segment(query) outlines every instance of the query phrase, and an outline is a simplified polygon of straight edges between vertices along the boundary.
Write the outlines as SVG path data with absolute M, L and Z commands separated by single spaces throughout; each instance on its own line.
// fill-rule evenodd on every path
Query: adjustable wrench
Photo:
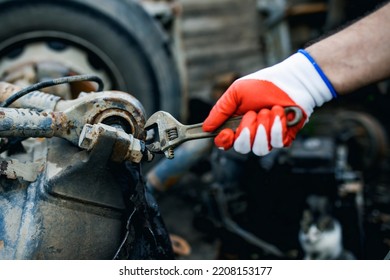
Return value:
M 176 120 L 172 115 L 167 112 L 162 111 L 158 111 L 149 118 L 145 124 L 145 130 L 147 134 L 146 147 L 151 153 L 164 153 L 166 158 L 172 159 L 174 156 L 174 148 L 186 141 L 197 139 L 215 137 L 222 129 L 229 128 L 236 130 L 242 119 L 242 116 L 230 118 L 221 126 L 216 130 L 212 132 L 204 132 L 202 128 L 203 123 L 201 123 L 190 125 L 185 125 Z M 303 115 L 301 109 L 297 107 L 285 107 L 285 114 L 294 113 L 294 118 L 286 123 L 289 126 L 293 126 L 299 123 Z

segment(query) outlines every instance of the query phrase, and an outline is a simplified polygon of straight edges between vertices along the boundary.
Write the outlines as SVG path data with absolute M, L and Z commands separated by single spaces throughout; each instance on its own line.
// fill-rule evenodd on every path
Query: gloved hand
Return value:
M 310 55 L 304 49 L 299 51 L 280 63 L 268 68 L 266 68 L 236 80 L 220 98 L 210 112 L 203 124 L 203 131 L 212 132 L 232 116 L 243 115 L 243 119 L 235 133 L 230 129 L 222 130 L 216 137 L 214 141 L 217 146 L 226 150 L 233 146 L 236 151 L 243 154 L 248 153 L 252 150 L 254 154 L 261 156 L 269 153 L 272 148 L 279 148 L 289 146 L 295 138 L 297 133 L 304 125 L 316 106 L 320 106 L 334 97 L 336 97 L 336 93 L 328 79 Z M 296 126 L 287 127 L 287 119 L 291 117 L 286 115 L 283 109 L 288 106 L 299 106 L 303 113 L 303 118 Z

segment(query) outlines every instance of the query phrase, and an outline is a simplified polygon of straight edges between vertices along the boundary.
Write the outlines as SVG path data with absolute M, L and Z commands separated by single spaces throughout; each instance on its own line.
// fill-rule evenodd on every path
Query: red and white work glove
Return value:
M 243 118 L 235 133 L 230 129 L 224 129 L 217 135 L 214 141 L 219 148 L 227 150 L 233 146 L 237 152 L 245 154 L 251 151 L 255 154 L 260 156 L 268 154 L 272 148 L 280 148 L 289 146 L 295 138 L 297 133 L 304 125 L 316 106 L 320 106 L 337 95 L 328 79 L 314 60 L 304 49 L 299 51 L 280 63 L 243 77 L 235 81 L 215 104 L 203 124 L 203 131 L 212 132 L 225 122 L 230 117 L 243 115 Z M 298 106 L 302 110 L 303 118 L 296 126 L 287 127 L 287 121 L 291 116 L 286 116 L 284 108 L 290 106 Z

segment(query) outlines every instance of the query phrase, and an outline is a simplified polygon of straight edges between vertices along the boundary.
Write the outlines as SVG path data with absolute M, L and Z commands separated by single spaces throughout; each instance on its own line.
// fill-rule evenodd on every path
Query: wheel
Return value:
M 158 110 L 166 110 L 176 116 L 180 116 L 180 81 L 168 43 L 155 20 L 144 11 L 142 7 L 133 1 L 113 0 L 59 0 L 55 1 L 41 0 L 0 0 L 0 19 L 2 27 L 0 31 L 0 76 L 3 80 L 26 74 L 26 65 L 36 72 L 37 79 L 44 79 L 48 76 L 62 76 L 66 74 L 97 74 L 105 81 L 106 89 L 113 89 L 127 92 L 138 98 L 145 108 L 147 116 Z

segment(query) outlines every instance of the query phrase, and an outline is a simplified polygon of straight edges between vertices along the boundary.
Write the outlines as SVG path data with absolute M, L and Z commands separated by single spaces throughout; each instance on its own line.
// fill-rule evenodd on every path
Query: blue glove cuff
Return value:
M 312 64 L 320 76 L 327 86 L 331 93 L 333 97 L 333 98 L 337 98 L 338 95 L 335 90 L 333 86 L 320 67 L 316 62 L 310 55 L 307 51 L 303 49 L 299 49 L 298 52 L 299 53 L 303 54 Z

